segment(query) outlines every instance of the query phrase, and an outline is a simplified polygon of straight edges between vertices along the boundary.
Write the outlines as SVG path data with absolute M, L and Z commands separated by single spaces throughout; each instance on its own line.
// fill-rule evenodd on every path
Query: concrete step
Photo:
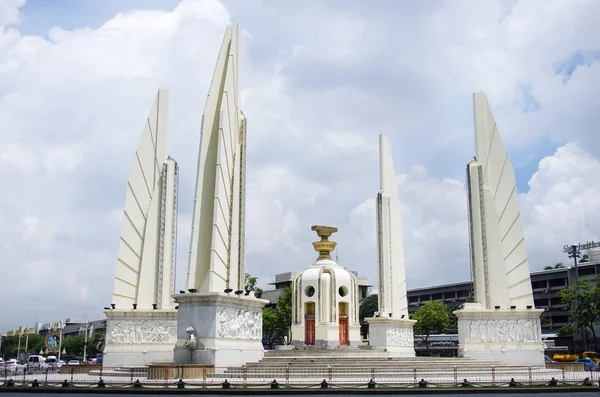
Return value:
M 304 367 L 317 368 L 325 368 L 329 367 L 334 368 L 342 368 L 359 367 L 363 368 L 368 367 L 374 367 L 381 368 L 385 367 L 396 368 L 433 368 L 440 367 L 449 368 L 453 367 L 462 368 L 495 367 L 507 366 L 502 363 L 494 361 L 475 364 L 456 363 L 446 364 L 442 363 L 422 362 L 407 363 L 397 362 L 388 363 L 376 362 L 359 362 L 361 361 L 353 363 L 316 363 L 312 362 L 306 363 L 273 364 L 263 363 L 247 364 L 246 367 L 261 368 L 300 368 Z

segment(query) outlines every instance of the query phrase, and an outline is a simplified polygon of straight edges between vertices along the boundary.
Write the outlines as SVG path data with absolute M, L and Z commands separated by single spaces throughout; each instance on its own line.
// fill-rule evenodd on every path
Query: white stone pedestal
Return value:
M 519 310 L 515 309 L 483 309 L 481 305 L 476 303 L 466 303 L 462 309 L 454 312 L 458 319 L 459 348 L 458 352 L 459 356 L 483 360 L 497 360 L 509 364 L 545 366 L 544 353 L 544 344 L 541 339 L 541 326 L 540 315 L 544 310 L 534 309 Z
M 369 345 L 371 348 L 382 349 L 388 352 L 390 357 L 415 357 L 413 327 L 415 320 L 398 319 L 379 317 L 373 317 L 364 319 L 369 323 Z
M 256 362 L 262 359 L 264 355 L 264 349 L 262 343 L 262 309 L 269 301 L 248 296 L 220 293 L 188 293 L 175 295 L 174 297 L 179 306 L 177 332 L 177 342 L 172 356 L 174 364 L 206 364 L 218 367 L 233 367 L 240 366 L 248 362 Z
M 105 311 L 107 323 L 106 343 L 103 356 L 103 367 L 143 367 L 153 363 L 170 363 L 172 359 L 172 352 L 176 342 L 177 310 L 124 310 L 114 309 Z

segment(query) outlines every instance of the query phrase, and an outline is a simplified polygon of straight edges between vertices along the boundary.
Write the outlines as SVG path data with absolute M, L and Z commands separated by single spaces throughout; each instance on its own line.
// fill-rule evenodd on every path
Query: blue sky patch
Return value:
M 96 29 L 117 14 L 129 10 L 159 9 L 164 10 L 174 9 L 179 0 L 113 0 L 91 1 L 67 0 L 27 0 L 25 4 L 20 10 L 24 16 L 23 20 L 19 25 L 19 31 L 24 35 L 38 35 L 47 39 L 49 30 L 58 26 L 66 30 L 87 28 Z
M 579 51 L 574 53 L 571 57 L 564 62 L 558 66 L 555 73 L 560 76 L 562 76 L 563 83 L 567 83 L 577 68 L 581 66 L 585 66 L 588 67 L 592 65 L 594 61 L 600 59 L 600 51 Z
M 561 145 L 547 138 L 539 137 L 529 145 L 517 147 L 508 147 L 507 149 L 514 168 L 518 194 L 527 193 L 530 189 L 528 183 L 532 176 L 538 171 L 539 163 L 544 157 L 552 156 Z

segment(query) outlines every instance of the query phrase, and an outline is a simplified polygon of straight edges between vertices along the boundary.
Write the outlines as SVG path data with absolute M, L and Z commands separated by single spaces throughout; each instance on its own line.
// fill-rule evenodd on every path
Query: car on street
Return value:
M 38 371 L 42 370 L 46 368 L 45 363 L 45 359 L 43 356 L 39 355 L 31 355 L 28 357 L 27 364 L 27 369 L 30 371 Z
M 584 370 L 587 371 L 591 371 L 598 370 L 598 363 L 596 363 L 593 359 L 585 357 L 587 358 L 582 358 L 574 361 L 574 363 L 583 363 L 584 365 Z
M 45 363 L 45 367 L 50 370 L 58 370 L 62 365 L 61 361 L 58 361 L 56 357 L 57 356 L 48 356 L 46 359 Z
M 16 359 L 10 359 L 6 361 L 4 365 L 6 367 L 16 367 L 18 364 Z
M 69 360 L 67 363 L 67 365 L 78 365 L 81 363 L 77 360 Z
M 19 369 L 23 367 L 23 365 L 18 362 L 17 359 L 8 359 L 4 364 L 3 368 L 6 372 L 13 373 L 17 372 Z

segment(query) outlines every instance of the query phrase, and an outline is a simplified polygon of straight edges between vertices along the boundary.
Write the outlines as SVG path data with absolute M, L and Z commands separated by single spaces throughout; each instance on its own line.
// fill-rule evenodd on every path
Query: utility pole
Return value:
M 86 318 L 85 329 L 84 345 L 83 358 L 83 364 L 87 363 L 87 350 L 88 332 L 88 321 Z
M 579 280 L 578 267 L 578 260 L 581 256 L 580 245 L 571 245 L 570 247 L 568 246 L 564 247 L 564 252 L 568 253 L 569 258 L 572 258 L 574 262 L 575 274 L 575 284 L 577 285 Z M 583 351 L 587 351 L 587 344 L 585 328 L 584 326 L 580 325 L 580 333 L 583 347 Z M 577 306 L 579 307 L 580 303 L 578 298 Z
M 61 319 L 58 323 L 57 327 L 59 330 L 60 335 L 59 337 L 58 356 L 58 361 L 60 361 L 61 357 L 62 342 L 63 336 L 63 329 L 65 326 Z
M 16 360 L 17 358 L 17 363 L 19 361 L 20 349 L 21 344 L 22 332 L 20 332 L 19 335 L 18 346 L 17 355 Z
M 578 268 L 578 259 L 581 255 L 580 251 L 577 245 L 571 245 L 570 249 L 568 253 L 569 258 L 571 258 L 574 260 L 575 274 L 575 281 L 577 282 L 579 281 Z

